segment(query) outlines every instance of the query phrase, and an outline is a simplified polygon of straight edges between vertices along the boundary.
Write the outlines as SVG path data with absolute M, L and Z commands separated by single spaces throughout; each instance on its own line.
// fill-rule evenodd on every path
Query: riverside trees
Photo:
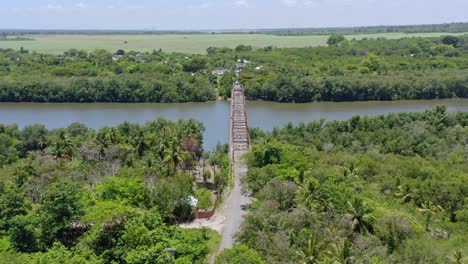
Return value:
M 257 201 L 252 205 L 238 236 L 238 242 L 257 252 L 268 263 L 332 263 L 418 263 L 423 260 L 428 263 L 446 263 L 455 256 L 459 259 L 465 257 L 467 240 L 466 203 L 468 175 L 467 167 L 468 113 L 448 113 L 445 107 L 440 106 L 422 113 L 405 113 L 374 117 L 355 117 L 347 121 L 317 121 L 296 126 L 289 125 L 283 128 L 276 128 L 271 132 L 263 132 L 252 129 L 252 141 L 255 146 L 247 158 L 250 168 L 244 183 Z
M 293 48 L 283 49 L 271 47 L 255 50 L 250 46 L 242 45 L 234 50 L 226 48 L 208 48 L 207 55 L 169 54 L 157 50 L 151 53 L 124 52 L 120 51 L 115 55 L 102 49 L 89 53 L 72 49 L 63 55 L 25 54 L 11 50 L 0 50 L 0 101 L 23 102 L 177 102 L 216 100 L 216 96 L 229 97 L 236 64 L 240 58 L 250 62 L 239 78 L 246 88 L 247 98 L 283 102 L 339 101 L 422 99 L 461 97 L 466 98 L 468 89 L 468 38 L 463 36 L 458 37 L 448 36 L 440 38 L 404 38 L 397 40 L 379 39 L 343 40 L 335 35 L 339 44 L 328 47 Z M 212 69 L 232 69 L 219 81 L 212 74 Z

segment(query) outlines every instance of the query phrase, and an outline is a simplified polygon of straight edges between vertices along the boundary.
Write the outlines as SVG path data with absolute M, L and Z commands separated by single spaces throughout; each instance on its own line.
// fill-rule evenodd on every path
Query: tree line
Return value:
M 332 35 L 328 41 L 329 47 L 283 48 L 269 47 L 255 49 L 249 45 L 240 45 L 234 49 L 218 47 L 209 47 L 206 55 L 193 55 L 177 53 L 166 54 L 160 50 L 143 53 L 120 50 L 114 53 L 103 50 L 97 50 L 89 53 L 82 50 L 71 49 L 62 55 L 33 54 L 26 50 L 15 51 L 10 49 L 0 50 L 0 101 L 23 102 L 181 102 L 214 100 L 218 97 L 229 98 L 232 84 L 236 77 L 234 70 L 239 62 L 249 62 L 238 78 L 245 86 L 248 99 L 285 102 L 341 101 L 424 99 L 467 97 L 468 40 L 466 36 L 446 36 L 438 38 L 406 38 L 391 40 L 383 38 L 355 40 L 349 40 L 339 35 Z M 227 70 L 221 77 L 211 73 L 214 69 Z

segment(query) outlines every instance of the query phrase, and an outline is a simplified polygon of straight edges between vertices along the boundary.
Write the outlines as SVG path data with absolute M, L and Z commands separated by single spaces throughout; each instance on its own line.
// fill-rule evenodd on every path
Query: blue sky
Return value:
M 292 27 L 312 27 L 355 26 L 399 24 L 420 24 L 468 21 L 468 0 L 172 0 L 168 1 L 156 0 L 3 0 L 0 9 L 0 28 L 55 29 L 153 29 L 157 30 L 178 29 L 182 30 L 213 29 L 277 28 Z

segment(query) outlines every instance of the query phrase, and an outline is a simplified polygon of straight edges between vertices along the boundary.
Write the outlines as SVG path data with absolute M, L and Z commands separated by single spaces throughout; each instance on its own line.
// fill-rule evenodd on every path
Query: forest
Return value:
M 315 121 L 294 126 L 290 124 L 282 128 L 275 128 L 272 132 L 250 129 L 254 147 L 247 159 L 249 171 L 243 182 L 245 191 L 254 197 L 254 201 L 248 208 L 248 213 L 237 237 L 239 244 L 234 248 L 221 254 L 218 263 L 419 263 L 466 263 L 468 238 L 468 147 L 468 112 L 449 112 L 443 105 L 421 113 L 403 113 L 372 117 L 354 117 L 346 121 Z
M 76 123 L 66 128 L 49 130 L 42 125 L 28 126 L 20 130 L 16 125 L 0 125 L 0 263 L 51 263 L 176 263 L 180 264 L 203 263 L 219 245 L 220 237 L 215 231 L 204 229 L 182 229 L 178 224 L 191 218 L 193 212 L 199 208 L 205 209 L 219 202 L 212 199 L 211 189 L 205 188 L 205 182 L 211 179 L 212 189 L 221 192 L 229 182 L 227 150 L 224 145 L 211 152 L 203 151 L 202 124 L 192 119 L 175 122 L 159 119 L 144 125 L 125 123 L 115 127 L 105 127 L 97 131 Z M 197 166 L 202 168 L 203 184 L 195 184 Z M 189 197 L 195 197 L 198 202 L 195 206 Z
M 449 36 L 441 38 L 405 38 L 396 40 L 380 39 L 347 40 L 341 36 L 333 36 L 329 38 L 329 47 L 322 47 L 295 49 L 268 49 L 261 51 L 243 52 L 241 57 L 256 63 L 257 67 L 249 67 L 241 73 L 240 80 L 246 87 L 246 96 L 253 100 L 259 99 L 271 101 L 286 102 L 390 100 L 413 99 L 426 99 L 459 97 L 464 98 L 468 97 L 468 81 L 467 77 L 468 59 L 468 39 L 464 37 L 457 37 Z
M 240 45 L 234 49 L 219 47 L 208 47 L 206 55 L 193 55 L 178 53 L 166 53 L 160 50 L 144 53 L 120 50 L 113 52 L 98 50 L 89 53 L 85 51 L 72 49 L 61 55 L 40 54 L 23 49 L 17 51 L 9 49 L 0 50 L 0 102 L 204 102 L 229 97 L 237 64 L 245 64 L 239 78 L 246 88 L 247 99 L 282 102 L 347 101 L 459 98 L 468 98 L 468 36 L 448 36 L 433 38 L 412 37 L 393 40 L 382 38 L 373 39 L 349 40 L 339 34 L 329 37 L 327 47 L 287 48 L 267 47 L 258 50 L 248 45 Z M 227 71 L 219 76 L 213 72 L 221 69 Z
M 430 33 L 434 32 L 455 33 L 459 33 L 468 32 L 468 23 L 458 22 L 460 23 L 431 24 L 421 25 L 402 25 L 376 26 L 354 27 L 345 27 L 323 28 L 305 28 L 279 29 L 257 30 L 255 32 L 275 35 L 300 36 L 304 35 L 331 34 L 355 34 L 360 33 L 364 34 L 397 32 L 406 33 Z

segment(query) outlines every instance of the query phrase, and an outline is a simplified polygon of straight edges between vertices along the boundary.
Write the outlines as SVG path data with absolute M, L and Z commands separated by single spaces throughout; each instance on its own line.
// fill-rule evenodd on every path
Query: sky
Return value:
M 436 23 L 459 22 L 468 22 L 468 0 L 164 0 L 2 0 L 0 11 L 0 28 L 7 29 L 128 29 L 161 30 L 194 30 L 283 28 L 326 27 L 344 27 L 378 25 L 428 24 Z

